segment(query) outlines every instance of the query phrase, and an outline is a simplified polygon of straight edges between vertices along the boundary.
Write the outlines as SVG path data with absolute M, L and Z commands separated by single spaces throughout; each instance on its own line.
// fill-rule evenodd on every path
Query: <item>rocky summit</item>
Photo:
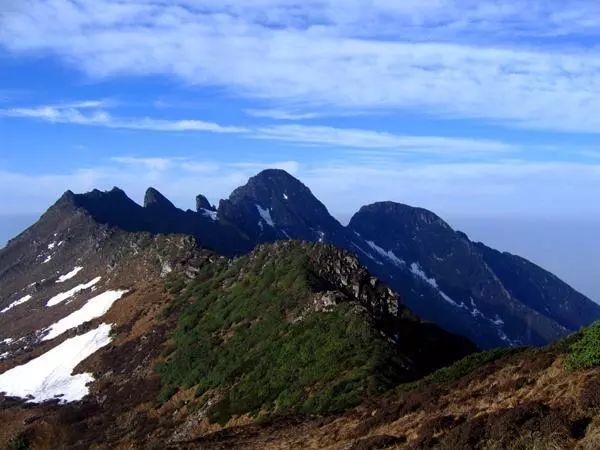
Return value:
M 473 242 L 430 211 L 387 201 L 362 207 L 346 227 L 341 225 L 299 180 L 280 170 L 267 170 L 254 177 L 214 208 L 203 195 L 196 196 L 196 211 L 178 209 L 156 189 L 149 187 L 141 207 L 119 189 L 76 194 L 67 191 L 35 224 L 9 242 L 0 255 L 0 443 L 10 448 L 568 448 L 593 449 L 600 445 L 600 346 L 599 307 L 548 272 L 522 258 Z

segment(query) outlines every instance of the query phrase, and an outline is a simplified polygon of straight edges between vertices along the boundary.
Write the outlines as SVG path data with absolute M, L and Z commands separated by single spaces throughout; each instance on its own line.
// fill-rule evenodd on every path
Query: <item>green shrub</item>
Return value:
M 306 250 L 299 244 L 291 244 L 288 248 L 274 256 L 266 254 L 267 250 L 207 268 L 179 294 L 174 302 L 181 308 L 177 330 L 173 337 L 173 352 L 156 368 L 165 386 L 161 395 L 162 401 L 173 395 L 173 387 L 188 388 L 195 387 L 197 398 L 208 391 L 219 391 L 223 395 L 208 411 L 209 420 L 223 423 L 233 416 L 248 413 L 255 415 L 296 413 L 317 414 L 337 412 L 359 403 L 365 396 L 388 389 L 398 383 L 398 374 L 403 374 L 402 363 L 394 350 L 355 310 L 353 305 L 341 304 L 329 313 L 310 312 L 309 303 L 312 299 L 311 278 Z
M 600 366 L 600 321 L 597 321 L 581 331 L 579 338 L 570 344 L 569 351 L 566 362 L 569 369 L 577 369 L 590 368 Z

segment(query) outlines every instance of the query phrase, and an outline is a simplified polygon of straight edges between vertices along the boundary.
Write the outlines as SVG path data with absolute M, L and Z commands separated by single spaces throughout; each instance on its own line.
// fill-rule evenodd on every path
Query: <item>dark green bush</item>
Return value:
M 223 392 L 220 400 L 207 411 L 212 421 L 225 422 L 232 416 L 248 413 L 255 415 L 296 413 L 315 414 L 337 412 L 356 404 L 366 396 L 396 385 L 402 365 L 395 352 L 349 304 L 338 305 L 331 313 L 306 312 L 312 297 L 306 251 L 299 245 L 274 256 L 260 253 L 206 269 L 178 295 L 175 303 L 181 306 L 178 328 L 173 337 L 173 353 L 157 369 L 166 388 L 161 397 L 172 396 L 172 386 L 186 388 L 195 387 L 197 397 L 209 390 Z
M 577 369 L 590 368 L 600 366 L 600 321 L 597 321 L 581 331 L 579 338 L 570 344 L 569 351 L 566 362 L 569 369 Z

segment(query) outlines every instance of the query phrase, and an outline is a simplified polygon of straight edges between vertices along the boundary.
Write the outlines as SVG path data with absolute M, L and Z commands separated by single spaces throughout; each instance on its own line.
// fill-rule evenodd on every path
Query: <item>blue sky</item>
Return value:
M 304 0 L 207 1 L 203 0 L 5 0 L 0 3 L 0 216 L 39 214 L 66 189 L 82 191 L 119 185 L 139 202 L 147 185 L 155 186 L 181 207 L 192 207 L 195 194 L 202 192 L 214 203 L 263 167 L 283 167 L 302 179 L 338 217 L 345 218 L 364 203 L 387 199 L 428 207 L 445 217 L 594 220 L 600 219 L 600 47 L 600 3 L 593 1 L 350 0 L 346 1 Z

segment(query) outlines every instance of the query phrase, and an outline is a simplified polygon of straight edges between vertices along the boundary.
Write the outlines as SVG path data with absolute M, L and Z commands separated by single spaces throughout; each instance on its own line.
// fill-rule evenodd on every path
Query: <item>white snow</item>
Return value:
M 56 247 L 56 242 L 51 242 L 53 243 L 48 244 L 47 248 L 50 250 L 54 249 L 55 245 Z
M 87 289 L 93 286 L 100 281 L 101 277 L 96 277 L 87 283 L 78 285 L 71 289 L 65 292 L 60 293 L 51 298 L 46 304 L 46 306 L 53 306 L 64 301 L 65 300 L 75 295 L 79 292 L 83 290 Z
M 82 324 L 104 315 L 108 311 L 115 301 L 119 300 L 128 290 L 114 290 L 112 291 L 107 291 L 94 297 L 87 301 L 83 307 L 60 320 L 44 330 L 44 332 L 49 332 L 41 340 L 51 340 L 68 330 L 76 327 Z
M 263 209 L 260 205 L 257 204 L 255 205 L 261 217 L 266 223 L 272 227 L 276 226 L 275 225 L 272 218 L 270 213 L 270 209 L 266 208 L 267 209 Z
M 420 278 L 437 290 L 441 297 L 447 302 L 456 307 L 462 308 L 465 307 L 464 304 L 456 302 L 441 290 L 438 285 L 436 280 L 433 278 L 429 278 L 422 269 L 418 263 L 413 262 L 410 267 L 411 272 L 416 276 Z
M 96 328 L 84 334 L 70 338 L 35 359 L 0 374 L 0 392 L 5 392 L 7 395 L 30 399 L 28 401 L 34 403 L 59 398 L 62 403 L 80 400 L 90 391 L 86 385 L 94 380 L 92 374 L 87 373 L 72 375 L 73 369 L 82 361 L 110 342 L 109 334 L 112 326 L 108 324 L 102 324 Z
M 10 338 L 7 338 L 1 341 L 2 344 L 7 344 L 7 345 L 13 342 L 14 340 L 15 339 L 8 337 Z
M 286 193 L 283 193 L 283 198 L 286 200 L 288 200 L 288 195 L 287 197 Z
M 28 294 L 15 301 L 10 304 L 5 308 L 1 310 L 0 309 L 0 313 L 4 313 L 17 306 L 21 304 L 26 302 L 32 298 L 32 296 Z
M 319 230 L 318 232 L 317 230 L 317 233 L 319 236 L 318 242 L 322 243 L 324 239 L 325 235 L 325 233 L 324 232 Z
M 83 267 L 77 266 L 75 268 L 66 274 L 61 276 L 57 279 L 56 283 L 61 283 L 70 279 L 74 277 L 77 273 L 83 269 Z
M 284 230 L 282 228 L 281 232 L 290 240 L 292 240 L 291 236 Z
M 399 258 L 390 250 L 386 250 L 382 248 L 377 245 L 372 241 L 366 240 L 367 244 L 374 250 L 379 254 L 389 260 L 395 265 L 400 267 L 406 265 L 405 261 Z
M 52 255 L 48 255 L 42 263 L 43 264 L 47 263 L 52 259 Z
M 428 278 L 427 276 L 418 263 L 413 262 L 410 267 L 410 269 L 412 273 L 428 283 L 429 284 L 436 289 L 439 289 L 437 282 L 434 278 Z
M 207 217 L 214 221 L 218 220 L 217 219 L 217 212 L 215 211 L 210 210 L 202 208 L 200 210 L 201 214 L 202 214 Z
M 367 252 L 358 245 L 356 243 L 352 242 L 352 245 L 357 249 L 368 257 L 376 263 L 376 264 L 383 265 L 383 263 L 376 258 L 374 256 Z
M 10 352 L 5 352 L 1 354 L 0 355 L 0 360 L 2 360 L 8 358 L 10 356 Z

